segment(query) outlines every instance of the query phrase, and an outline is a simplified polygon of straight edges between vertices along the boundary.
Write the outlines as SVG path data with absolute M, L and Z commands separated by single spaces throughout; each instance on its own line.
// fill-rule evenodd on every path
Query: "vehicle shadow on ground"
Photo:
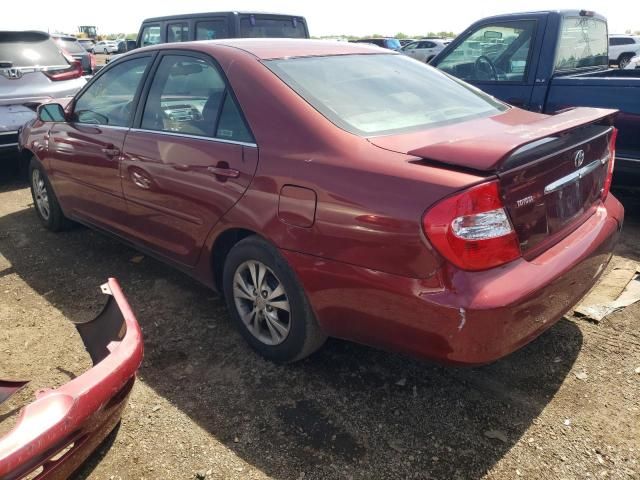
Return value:
M 530 345 L 494 365 L 471 369 L 449 368 L 333 339 L 313 357 L 291 366 L 275 365 L 256 356 L 233 329 L 221 299 L 203 286 L 160 262 L 147 258 L 138 263 L 130 261 L 138 253 L 107 237 L 81 227 L 57 235 L 44 230 L 29 209 L 0 218 L 0 251 L 11 263 L 13 272 L 70 318 L 83 319 L 95 316 L 104 300 L 97 287 L 110 275 L 119 279 L 145 333 L 145 359 L 139 377 L 247 462 L 275 478 L 323 478 L 478 478 L 488 471 L 521 437 L 561 386 L 583 345 L 580 330 L 571 322 L 563 320 Z

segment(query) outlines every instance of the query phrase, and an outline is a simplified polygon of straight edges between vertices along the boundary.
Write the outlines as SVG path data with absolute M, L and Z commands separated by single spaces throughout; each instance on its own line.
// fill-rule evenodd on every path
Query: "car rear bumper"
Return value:
M 525 345 L 551 326 L 582 298 L 596 282 L 608 263 L 622 226 L 623 208 L 613 196 L 609 195 L 606 202 L 582 225 L 562 241 L 531 261 L 520 259 L 500 267 L 482 272 L 466 272 L 447 266 L 433 279 L 415 279 L 388 274 L 292 252 L 283 252 L 303 283 L 311 304 L 323 329 L 332 336 L 454 364 L 476 365 L 492 362 Z
M 111 278 L 102 290 L 110 295 L 108 302 L 100 315 L 90 322 L 76 325 L 95 366 L 61 387 L 38 392 L 35 401 L 22 409 L 16 426 L 0 440 L 0 478 L 7 480 L 18 479 L 41 469 L 39 474 L 28 477 L 40 480 L 67 479 L 117 425 L 135 379 L 135 374 L 142 360 L 143 348 L 141 332 L 136 319 L 116 280 Z

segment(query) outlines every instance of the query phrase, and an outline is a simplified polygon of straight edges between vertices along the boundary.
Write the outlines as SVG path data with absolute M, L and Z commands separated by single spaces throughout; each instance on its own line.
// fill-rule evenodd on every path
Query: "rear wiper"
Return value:
M 13 66 L 13 62 L 5 60 L 0 60 L 0 68 L 12 68 Z

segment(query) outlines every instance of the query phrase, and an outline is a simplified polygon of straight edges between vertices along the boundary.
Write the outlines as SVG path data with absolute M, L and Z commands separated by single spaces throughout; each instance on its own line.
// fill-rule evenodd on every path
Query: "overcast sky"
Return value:
M 312 36 L 345 34 L 362 35 L 377 33 L 384 35 L 394 35 L 399 32 L 410 34 L 421 34 L 430 31 L 461 31 L 474 21 L 485 16 L 501 13 L 549 9 L 580 8 L 594 10 L 608 17 L 610 33 L 623 33 L 626 29 L 640 30 L 640 0 L 450 0 L 428 1 L 405 0 L 401 1 L 327 0 L 160 0 L 153 1 L 137 0 L 107 0 L 103 1 L 79 0 L 31 0 L 21 1 L 4 0 L 0 22 L 0 29 L 5 30 L 37 29 L 73 33 L 78 25 L 97 25 L 99 33 L 137 32 L 141 21 L 147 17 L 171 14 L 231 10 L 251 10 L 298 14 L 306 17 Z

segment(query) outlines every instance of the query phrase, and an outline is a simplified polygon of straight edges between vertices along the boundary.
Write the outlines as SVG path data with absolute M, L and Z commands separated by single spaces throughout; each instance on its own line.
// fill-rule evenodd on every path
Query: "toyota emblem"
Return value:
M 579 150 L 575 153 L 574 158 L 574 163 L 576 168 L 580 168 L 581 167 L 583 163 L 585 158 L 585 154 L 583 150 Z

